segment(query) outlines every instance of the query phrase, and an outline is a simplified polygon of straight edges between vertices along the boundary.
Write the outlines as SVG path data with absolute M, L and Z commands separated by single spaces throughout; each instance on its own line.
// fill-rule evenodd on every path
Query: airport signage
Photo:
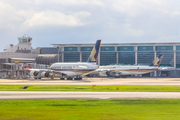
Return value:
M 15 61 L 15 64 L 19 64 L 19 61 Z
M 32 69 L 31 66 L 24 66 L 24 70 L 28 70 Z

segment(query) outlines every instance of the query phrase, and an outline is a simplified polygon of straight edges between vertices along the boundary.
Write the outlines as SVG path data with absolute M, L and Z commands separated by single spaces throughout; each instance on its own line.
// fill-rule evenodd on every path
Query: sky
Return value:
M 18 41 L 17 37 L 21 37 L 25 35 L 33 38 L 32 43 L 33 48 L 40 47 L 51 47 L 51 44 L 89 43 L 95 43 L 95 40 L 102 39 L 102 43 L 129 43 L 170 42 L 179 42 L 180 38 L 180 6 L 180 0 L 0 0 L 0 49 L 0 53 L 1 52 L 11 44 L 17 45 Z

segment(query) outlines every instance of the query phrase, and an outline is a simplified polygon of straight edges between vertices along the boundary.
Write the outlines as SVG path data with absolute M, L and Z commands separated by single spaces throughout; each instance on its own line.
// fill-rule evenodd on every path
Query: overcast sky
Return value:
M 26 34 L 27 35 L 33 38 L 32 44 L 33 48 L 40 47 L 50 47 L 50 44 L 57 44 L 80 43 L 94 43 L 98 39 L 102 39 L 103 43 L 132 43 L 163 42 L 180 42 L 180 0 L 0 0 L 0 47 L 0 51 L 3 51 L 4 47 L 8 46 L 10 43 L 17 44 L 18 42 L 17 37 L 20 37 Z

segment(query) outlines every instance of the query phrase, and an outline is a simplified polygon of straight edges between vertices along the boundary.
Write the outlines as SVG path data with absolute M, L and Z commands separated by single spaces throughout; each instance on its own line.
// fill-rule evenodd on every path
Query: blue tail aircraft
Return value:
M 83 76 L 84 76 L 92 72 L 98 68 L 99 66 L 96 64 L 94 63 L 97 63 L 100 50 L 101 46 L 101 40 L 97 40 L 87 61 L 88 62 L 82 63 L 84 62 L 70 63 L 55 63 L 49 67 L 51 68 L 49 69 L 31 69 L 30 75 L 40 79 L 42 77 L 51 77 L 55 75 L 58 76 L 60 76 L 60 79 L 63 80 L 66 78 L 68 79 L 66 80 L 73 80 L 71 79 L 77 80 L 81 80 Z

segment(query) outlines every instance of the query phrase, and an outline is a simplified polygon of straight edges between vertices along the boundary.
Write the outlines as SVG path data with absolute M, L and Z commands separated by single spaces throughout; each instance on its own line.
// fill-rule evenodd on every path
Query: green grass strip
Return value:
M 133 99 L 129 100 L 108 99 L 104 100 L 94 99 L 84 99 L 80 100 L 0 100 L 0 120 L 180 120 L 180 99 L 145 99 L 141 100 Z
M 126 91 L 143 92 L 179 92 L 180 90 L 180 86 L 102 86 L 104 85 L 94 86 L 94 87 L 91 85 L 26 85 L 29 86 L 27 89 L 22 89 L 24 85 L 0 85 L 0 91 Z

